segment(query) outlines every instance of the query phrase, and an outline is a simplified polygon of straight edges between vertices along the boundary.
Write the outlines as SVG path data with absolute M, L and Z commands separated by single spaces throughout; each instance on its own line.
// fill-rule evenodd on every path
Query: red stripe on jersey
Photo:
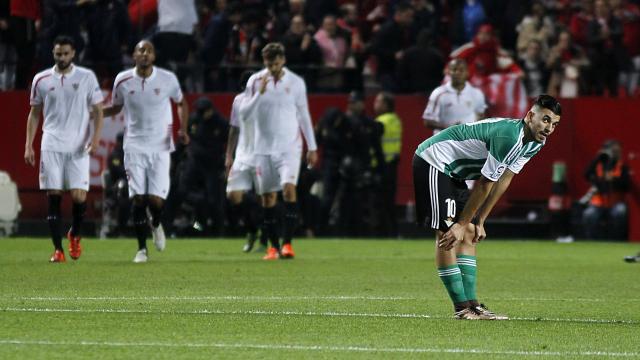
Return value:
M 37 89 L 38 83 L 42 80 L 50 76 L 51 76 L 50 72 L 49 74 L 44 75 L 38 79 L 36 81 L 32 89 L 31 99 L 33 100 L 35 97 Z
M 114 88 L 114 97 L 117 96 L 117 92 L 116 92 L 118 87 L 124 82 L 129 80 L 133 78 L 132 74 L 131 76 L 125 77 L 125 78 L 121 80 L 117 83 L 116 84 Z

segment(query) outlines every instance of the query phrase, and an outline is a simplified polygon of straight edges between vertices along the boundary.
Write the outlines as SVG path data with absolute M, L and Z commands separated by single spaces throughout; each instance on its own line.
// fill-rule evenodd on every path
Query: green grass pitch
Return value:
M 112 359 L 187 359 L 206 358 L 263 359 L 338 358 L 373 359 L 423 358 L 442 359 L 574 359 L 640 358 L 640 264 L 625 264 L 622 257 L 639 251 L 639 244 L 577 242 L 569 245 L 538 241 L 486 241 L 479 246 L 478 274 L 480 299 L 495 311 L 511 315 L 510 321 L 453 321 L 451 305 L 433 266 L 433 240 L 414 241 L 352 240 L 305 240 L 294 243 L 298 258 L 289 261 L 263 262 L 259 253 L 242 254 L 242 240 L 169 240 L 165 253 L 150 250 L 150 263 L 132 264 L 136 246 L 135 240 L 83 240 L 83 256 L 63 264 L 48 264 L 51 245 L 46 239 L 0 239 L 0 359 L 71 358 Z

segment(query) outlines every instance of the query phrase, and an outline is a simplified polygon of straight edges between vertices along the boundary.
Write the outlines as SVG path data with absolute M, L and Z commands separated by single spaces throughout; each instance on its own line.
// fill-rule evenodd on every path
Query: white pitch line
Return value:
M 179 297 L 167 296 L 149 296 L 123 297 L 101 296 L 79 297 L 42 296 L 28 297 L 0 297 L 1 300 L 38 301 L 72 301 L 76 300 L 89 301 L 217 301 L 283 301 L 306 300 L 324 300 L 347 301 L 357 300 L 368 301 L 442 301 L 442 299 L 429 298 L 409 297 L 379 296 L 251 296 L 229 295 L 227 296 L 183 296 Z M 489 297 L 484 300 L 499 301 L 554 302 L 584 302 L 588 303 L 599 302 L 608 302 L 612 300 L 596 298 L 507 298 Z M 626 299 L 614 301 L 632 302 L 640 301 L 640 299 Z
M 120 347 L 157 347 L 180 348 L 204 348 L 237 349 L 282 350 L 313 351 L 344 352 L 363 352 L 404 353 L 444 353 L 467 354 L 500 355 L 523 356 L 554 356 L 563 357 L 572 356 L 576 357 L 595 356 L 618 357 L 636 357 L 640 356 L 639 352 L 575 351 L 535 351 L 513 350 L 495 350 L 448 348 L 400 348 L 357 346 L 324 346 L 320 345 L 256 344 L 226 343 L 172 343 L 150 342 L 103 342 L 91 341 L 65 342 L 30 340 L 0 339 L 0 345 L 12 345 L 77 346 Z
M 0 312 L 23 312 L 46 313 L 119 313 L 142 314 L 162 314 L 173 315 L 182 314 L 205 315 L 258 315 L 291 316 L 338 317 L 400 318 L 443 319 L 452 319 L 451 317 L 441 316 L 435 316 L 426 314 L 404 313 L 361 313 L 339 312 L 316 312 L 294 311 L 240 310 L 209 310 L 209 309 L 185 311 L 179 311 L 120 309 L 80 309 L 58 308 L 16 308 L 8 307 L 6 308 L 0 308 Z M 595 319 L 585 318 L 539 318 L 513 317 L 509 320 L 522 321 L 567 322 L 582 323 L 607 324 L 622 324 L 639 325 L 640 321 L 628 320 Z

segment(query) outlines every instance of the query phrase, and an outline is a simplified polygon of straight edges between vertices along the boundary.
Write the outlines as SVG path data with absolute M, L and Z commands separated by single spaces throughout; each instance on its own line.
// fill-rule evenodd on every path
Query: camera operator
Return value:
M 592 185 L 591 196 L 588 207 L 583 211 L 583 224 L 586 238 L 597 238 L 622 239 L 626 237 L 627 231 L 627 205 L 625 201 L 625 195 L 629 190 L 631 181 L 627 165 L 623 163 L 621 146 L 618 140 L 608 140 L 604 144 L 585 172 L 585 176 Z

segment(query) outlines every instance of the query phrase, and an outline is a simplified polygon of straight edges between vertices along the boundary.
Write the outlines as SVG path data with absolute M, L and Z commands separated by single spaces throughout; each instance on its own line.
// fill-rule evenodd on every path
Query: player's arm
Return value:
M 103 104 L 100 103 L 92 105 L 92 117 L 94 121 L 94 131 L 93 136 L 91 142 L 88 147 L 87 150 L 90 155 L 93 155 L 98 148 L 102 129 L 103 125 L 103 110 L 102 105 Z
M 307 146 L 307 160 L 308 166 L 313 167 L 317 161 L 317 147 L 310 114 L 307 100 L 306 87 L 303 82 L 296 97 L 297 118 L 299 125 L 305 139 Z
M 188 126 L 189 108 L 185 98 L 183 96 L 180 101 L 176 103 L 178 116 L 180 123 L 180 130 L 178 131 L 178 135 L 182 143 L 186 145 L 189 143 L 190 139 L 188 133 Z
M 439 241 L 438 246 L 448 251 L 450 250 L 460 243 L 463 239 L 466 227 L 472 220 L 478 211 L 485 202 L 489 196 L 495 183 L 489 179 L 483 176 L 481 176 L 476 182 L 468 200 L 456 223 L 452 225 Z
M 123 107 L 123 104 L 112 104 L 112 105 L 105 107 L 102 109 L 102 113 L 103 117 L 111 117 L 116 115 L 120 113 Z
M 253 113 L 256 109 L 260 99 L 261 95 L 265 93 L 267 88 L 268 80 L 268 73 L 259 78 L 255 77 L 252 77 L 247 84 L 245 91 L 245 96 L 244 100 L 240 103 L 239 108 L 239 113 L 240 119 L 245 120 L 252 116 Z
M 234 160 L 234 157 L 237 146 L 239 135 L 239 128 L 235 126 L 230 126 L 229 128 L 227 146 L 226 151 L 225 162 L 226 176 L 228 177 L 229 172 Z
M 507 169 L 495 184 L 486 200 L 482 205 L 477 217 L 476 232 L 473 242 L 477 242 L 482 240 L 486 237 L 486 233 L 484 229 L 484 223 L 494 206 L 510 185 L 515 173 L 508 169 Z
M 42 105 L 32 105 L 29 112 L 26 131 L 26 136 L 24 158 L 26 163 L 32 166 L 35 166 L 35 153 L 33 147 L 33 141 L 38 127 L 40 114 L 42 110 Z

